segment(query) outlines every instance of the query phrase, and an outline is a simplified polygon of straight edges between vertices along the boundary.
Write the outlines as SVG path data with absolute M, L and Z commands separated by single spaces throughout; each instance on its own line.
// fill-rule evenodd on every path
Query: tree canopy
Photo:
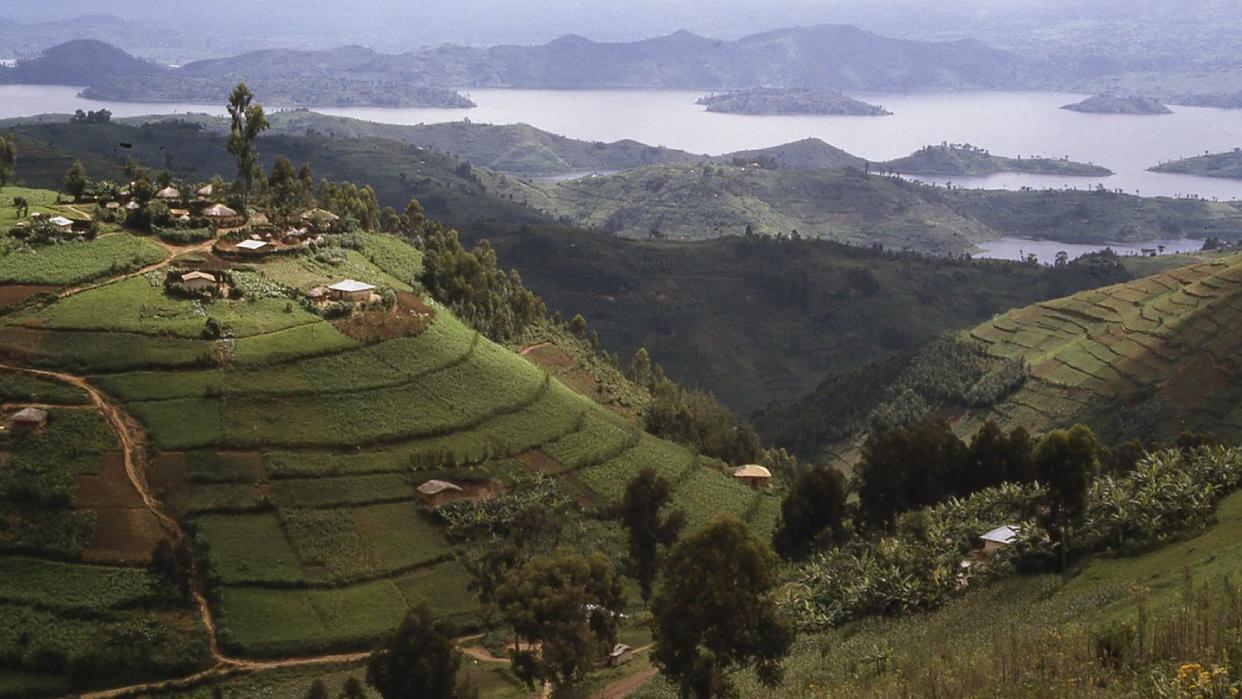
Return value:
M 668 481 L 658 475 L 654 469 L 648 467 L 642 469 L 628 484 L 621 505 L 621 523 L 627 533 L 630 561 L 644 601 L 650 600 L 653 583 L 658 569 L 660 548 L 668 548 L 675 542 L 685 524 L 685 513 L 679 510 L 661 516 L 661 510 L 669 503 L 672 493 L 672 488 Z
M 846 515 L 846 492 L 844 476 L 840 471 L 819 465 L 800 474 L 790 492 L 782 503 L 780 519 L 773 540 L 773 546 L 778 553 L 787 558 L 801 558 L 813 549 L 827 545 L 840 537 Z
M 456 699 L 458 695 L 457 686 L 457 674 L 461 665 L 461 657 L 452 640 L 452 628 L 445 622 L 434 619 L 429 607 L 424 603 L 409 612 L 398 628 L 385 640 L 370 658 L 367 669 L 367 681 L 384 699 Z
M 584 555 L 562 549 L 552 556 L 536 556 L 514 570 L 495 595 L 505 619 L 513 628 L 517 638 L 527 643 L 527 648 L 517 648 L 513 658 L 513 669 L 533 690 L 536 681 L 545 680 L 558 687 L 571 686 L 580 682 L 615 642 L 620 612 L 625 604 L 620 578 L 610 560 L 600 552 Z M 537 644 L 538 653 L 530 649 Z
M 11 181 L 17 165 L 18 152 L 15 140 L 8 134 L 0 135 L 0 188 L 7 186 Z
M 227 109 L 231 119 L 230 132 L 227 143 L 228 152 L 237 159 L 238 169 L 237 183 L 240 188 L 243 199 L 247 199 L 257 178 L 261 176 L 261 167 L 258 160 L 258 153 L 255 143 L 259 135 L 270 127 L 263 106 L 254 103 L 255 96 L 243 81 L 235 87 L 229 98 Z
M 753 666 L 764 685 L 777 686 L 781 677 L 781 661 L 788 654 L 795 636 L 791 625 L 780 617 L 771 593 L 778 580 L 779 559 L 744 523 L 727 515 L 680 542 L 667 557 L 662 585 L 652 601 L 654 647 L 653 658 L 660 671 L 680 687 L 682 695 L 704 699 L 729 695 L 731 688 L 725 672 L 733 669 Z

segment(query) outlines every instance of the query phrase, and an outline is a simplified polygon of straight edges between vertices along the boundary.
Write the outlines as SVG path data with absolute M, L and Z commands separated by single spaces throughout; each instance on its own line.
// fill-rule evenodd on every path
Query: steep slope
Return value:
M 823 241 L 770 241 L 729 238 L 698 242 L 636 241 L 558 228 L 487 225 L 470 229 L 471 238 L 487 237 L 504 261 L 520 270 L 524 282 L 564 314 L 582 313 L 599 332 L 603 346 L 627 360 L 642 345 L 677 380 L 711 390 L 736 410 L 745 413 L 772 402 L 794 400 L 809 391 L 826 375 L 894 354 L 947 330 L 967 328 L 1004 310 L 1127 279 L 1127 271 L 1115 265 L 1072 264 L 1058 269 L 995 261 L 965 261 L 885 253 Z
M 1242 339 L 1236 320 L 1242 309 L 1242 256 L 1228 255 L 1168 272 L 1010 311 L 953 338 L 930 344 L 884 364 L 832 378 L 800 402 L 768 412 L 757 424 L 765 437 L 811 455 L 825 451 L 848 458 L 873 417 L 882 415 L 907 420 L 938 413 L 950 419 L 960 433 L 970 435 L 988 418 L 1009 426 L 1021 425 L 1034 432 L 1083 422 L 1111 440 L 1168 440 L 1185 430 L 1208 432 L 1230 442 L 1242 435 L 1242 414 L 1237 407 Z M 838 407 L 852 402 L 857 411 Z
M 528 503 L 571 503 L 585 545 L 609 546 L 621 536 L 616 523 L 581 517 L 583 509 L 614 504 L 637 468 L 651 466 L 676 484 L 674 499 L 694 527 L 725 511 L 770 529 L 779 499 L 747 488 L 687 450 L 644 434 L 630 421 L 579 395 L 523 357 L 482 337 L 415 290 L 422 255 L 397 237 L 358 233 L 330 264 L 304 252 L 235 262 L 211 241 L 187 247 L 167 246 L 108 227 L 92 242 L 68 242 L 47 250 L 9 245 L 0 259 L 11 270 L 0 289 L 39 283 L 47 292 L 0 317 L 1 390 L 12 401 L 53 405 L 46 432 L 5 438 L 4 447 L 21 468 L 5 470 L 0 496 L 16 517 L 0 534 L 0 564 L 7 571 L 0 589 L 0 683 L 45 681 L 47 688 L 108 686 L 215 666 L 215 672 L 266 667 L 252 657 L 292 658 L 290 666 L 340 660 L 334 653 L 367 648 L 424 599 L 463 631 L 479 626 L 464 561 L 489 543 L 487 512 Z M 200 605 L 155 591 L 158 580 L 138 568 L 116 573 L 97 564 L 145 564 L 159 539 L 192 538 L 199 555 L 192 586 Z M 304 292 L 347 276 L 393 292 L 390 301 L 333 318 L 304 299 Z M 439 517 L 422 505 L 415 487 L 436 478 L 460 483 L 465 499 L 479 503 L 482 520 Z M 186 269 L 207 270 L 229 278 L 230 297 L 208 302 L 172 296 L 164 288 L 168 273 Z M 163 644 L 162 655 L 115 658 L 127 645 L 89 646 L 89 618 L 114 618 L 118 635 L 146 622 L 146 644 Z M 97 575 L 126 575 L 134 580 L 99 602 L 75 602 Z M 149 256 L 129 264 L 98 259 L 113 240 Z M 49 616 L 76 629 L 68 636 L 48 632 Z M 26 581 L 54 576 L 67 582 L 41 590 Z M 165 598 L 179 611 L 145 621 Z M 29 641 L 55 655 L 34 657 L 18 650 Z M 65 571 L 48 570 L 50 557 L 64 561 Z M 51 254 L 41 267 L 26 264 Z

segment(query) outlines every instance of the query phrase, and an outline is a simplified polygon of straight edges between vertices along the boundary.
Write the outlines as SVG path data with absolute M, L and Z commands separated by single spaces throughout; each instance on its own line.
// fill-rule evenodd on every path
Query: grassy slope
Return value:
M 934 686 L 940 696 L 1029 696 L 1054 697 L 1131 695 L 1131 687 L 1093 687 L 1071 684 L 1067 675 L 1083 678 L 1081 668 L 1093 665 L 1089 639 L 1091 633 L 1117 623 L 1135 623 L 1138 614 L 1133 591 L 1143 590 L 1150 619 L 1158 619 L 1179 611 L 1185 571 L 1197 585 L 1208 585 L 1219 598 L 1225 577 L 1234 575 L 1242 561 L 1242 495 L 1234 494 L 1221 504 L 1218 523 L 1199 535 L 1136 557 L 1095 559 L 1067 583 L 1055 575 L 1010 578 L 973 591 L 929 614 L 893 619 L 867 619 L 827 633 L 802 637 L 788 661 L 783 686 L 775 690 L 760 688 L 748 672 L 739 677 L 742 696 L 760 695 L 778 698 L 846 696 L 927 696 Z M 676 693 L 657 679 L 634 696 L 642 699 L 673 697 Z M 1212 658 L 1170 658 L 1165 669 L 1171 677 L 1178 661 L 1208 661 Z M 876 656 L 885 656 L 884 671 L 877 672 Z
M 1122 269 L 1075 266 L 1057 270 L 990 261 L 963 262 L 884 253 L 816 241 L 766 243 L 734 238 L 700 242 L 634 241 L 560 229 L 492 227 L 485 231 L 503 261 L 520 269 L 524 280 L 554 307 L 568 315 L 581 312 L 599 331 L 603 345 L 626 359 L 641 345 L 674 376 L 692 385 L 709 387 L 733 407 L 746 412 L 774 401 L 792 400 L 810 390 L 824 375 L 895 353 L 944 330 L 968 327 L 1003 310 L 1128 278 Z
M 763 532 L 770 530 L 775 497 L 750 490 L 678 446 L 643 435 L 629 422 L 575 393 L 525 359 L 475 334 L 441 307 L 427 331 L 363 346 L 320 318 L 282 300 L 218 301 L 205 307 L 164 296 L 155 282 L 136 276 L 8 316 L 0 329 L 0 348 L 47 367 L 86 373 L 145 428 L 151 453 L 149 478 L 160 496 L 208 547 L 215 580 L 211 592 L 224 648 L 247 655 L 278 655 L 366 647 L 394 625 L 408 607 L 425 599 L 462 629 L 477 626 L 474 598 L 464 590 L 469 577 L 460 560 L 475 544 L 453 544 L 417 503 L 414 487 L 431 477 L 519 486 L 530 470 L 518 456 L 540 448 L 551 458 L 539 461 L 543 468 L 559 474 L 558 488 L 579 502 L 603 506 L 619 500 L 625 481 L 642 466 L 654 466 L 677 483 L 675 499 L 698 525 L 720 511 L 752 519 Z M 420 253 L 397 239 L 369 234 L 366 248 L 349 262 L 359 279 L 409 278 L 421 265 Z M 301 288 L 315 286 L 342 273 L 307 260 L 284 259 L 253 265 L 257 273 Z M 621 540 L 617 524 L 582 520 L 579 544 L 612 549 Z M 198 336 L 206 315 L 219 319 L 235 336 L 232 352 Z
M 1006 172 L 1095 177 L 1112 175 L 1112 171 L 1099 166 L 1067 160 L 1040 158 L 1014 158 L 995 155 L 989 153 L 944 146 L 930 146 L 905 157 L 879 164 L 880 169 L 906 174 L 950 176 L 983 176 Z
M 1237 408 L 1237 367 L 1242 341 L 1233 330 L 1242 311 L 1242 255 L 1221 255 L 1204 262 L 1128 282 L 1010 311 L 961 334 L 962 340 L 979 343 L 988 357 L 1019 360 L 1029 367 L 1030 377 L 1018 391 L 987 408 L 974 408 L 926 395 L 931 408 L 943 412 L 963 434 L 972 434 L 986 418 L 1036 431 L 1086 422 L 1110 439 L 1168 439 L 1185 430 L 1209 431 L 1226 440 L 1235 441 L 1242 432 L 1242 413 Z M 831 379 L 800 401 L 767 415 L 767 436 L 778 441 L 794 440 L 802 453 L 830 452 L 851 455 L 859 435 L 843 440 L 827 427 L 817 439 L 810 430 L 791 427 L 803 419 L 814 422 L 830 412 L 815 408 L 822 402 L 839 403 L 841 395 L 876 394 L 900 374 L 901 366 L 888 363 Z M 902 362 L 931 366 L 947 364 L 935 346 L 913 350 Z
M 1188 174 L 1200 176 L 1236 179 L 1242 179 L 1242 151 L 1235 150 L 1230 152 L 1204 155 L 1163 163 L 1150 169 L 1155 172 L 1176 173 Z

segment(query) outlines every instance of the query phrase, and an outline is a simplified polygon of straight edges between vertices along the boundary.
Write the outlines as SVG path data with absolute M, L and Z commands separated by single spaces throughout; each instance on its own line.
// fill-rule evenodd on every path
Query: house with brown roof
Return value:
M 203 210 L 202 216 L 210 220 L 213 225 L 218 228 L 240 226 L 245 222 L 243 216 L 236 211 L 222 204 L 215 204 Z
M 767 486 L 772 477 L 771 472 L 766 468 L 762 466 L 752 464 L 738 467 L 733 469 L 731 473 L 733 478 L 745 483 L 756 489 Z
M 180 200 L 182 196 L 179 190 L 173 187 L 169 186 L 158 191 L 155 195 L 156 198 L 167 202 Z
M 184 272 L 177 277 L 180 284 L 193 291 L 204 291 L 215 290 L 218 283 L 216 277 L 208 272 L 198 271 Z
M 35 431 L 41 429 L 46 426 L 48 418 L 48 412 L 42 409 L 31 407 L 27 407 L 10 416 L 9 421 L 10 428 L 14 430 Z

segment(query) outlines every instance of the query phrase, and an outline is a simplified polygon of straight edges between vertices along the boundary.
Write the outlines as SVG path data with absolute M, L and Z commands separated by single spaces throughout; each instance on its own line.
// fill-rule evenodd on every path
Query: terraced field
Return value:
M 487 542 L 449 538 L 443 521 L 417 498 L 416 486 L 434 477 L 462 483 L 472 498 L 506 497 L 530 483 L 533 472 L 556 474 L 555 488 L 586 509 L 612 504 L 638 469 L 653 466 L 677 485 L 675 499 L 696 527 L 720 512 L 734 512 L 770 532 L 778 499 L 734 483 L 721 468 L 642 432 L 631 422 L 567 387 L 530 361 L 476 333 L 445 309 L 417 296 L 421 254 L 398 239 L 369 233 L 335 265 L 306 256 L 281 257 L 231 267 L 247 288 L 246 298 L 200 303 L 164 293 L 165 267 L 179 260 L 230 266 L 200 249 L 170 248 L 136 236 L 116 234 L 98 240 L 131 239 L 160 251 L 137 272 L 116 271 L 90 285 L 68 286 L 95 268 L 90 254 L 73 257 L 63 278 L 39 278 L 60 295 L 12 310 L 0 320 L 0 353 L 15 371 L 0 373 L 0 395 L 9 403 L 56 404 L 47 432 L 15 438 L 0 488 L 20 526 L 0 527 L 0 616 L 18 632 L 0 632 L 0 696 L 10 687 L 47 683 L 47 693 L 100 684 L 98 678 L 74 676 L 71 662 L 47 663 L 15 646 L 27 637 L 69 651 L 83 642 L 70 627 L 45 638 L 49 614 L 67 623 L 85 614 L 116 619 L 119 634 L 166 602 L 153 576 L 142 569 L 160 538 L 192 537 L 206 556 L 195 574 L 204 594 L 198 615 L 184 600 L 158 619 L 151 636 L 172 650 L 150 662 L 145 672 L 168 676 L 274 658 L 324 662 L 329 654 L 370 648 L 413 605 L 426 601 L 464 633 L 480 626 L 465 560 Z M 375 313 L 420 316 L 381 337 L 361 336 L 347 321 L 326 319 L 298 293 L 347 275 L 400 293 L 395 306 Z M 611 543 L 621 536 L 616 522 L 584 521 L 584 531 Z M 91 575 L 110 580 L 107 593 L 74 591 Z M 36 588 L 28 582 L 56 577 L 56 583 Z M 37 506 L 26 504 L 30 492 L 40 493 Z M 205 334 L 209 318 L 222 332 Z
M 1023 388 L 992 410 L 966 415 L 961 421 L 962 431 L 972 431 L 984 417 L 997 416 L 1035 430 L 1084 419 L 1120 436 L 1147 438 L 1173 435 L 1182 430 L 1207 430 L 1232 441 L 1242 434 L 1242 408 L 1238 408 L 1239 363 L 1242 358 L 1242 337 L 1236 330 L 1242 320 L 1242 256 L 1233 256 L 1008 312 L 970 331 L 969 336 L 985 344 L 990 355 L 1025 360 L 1032 375 Z

